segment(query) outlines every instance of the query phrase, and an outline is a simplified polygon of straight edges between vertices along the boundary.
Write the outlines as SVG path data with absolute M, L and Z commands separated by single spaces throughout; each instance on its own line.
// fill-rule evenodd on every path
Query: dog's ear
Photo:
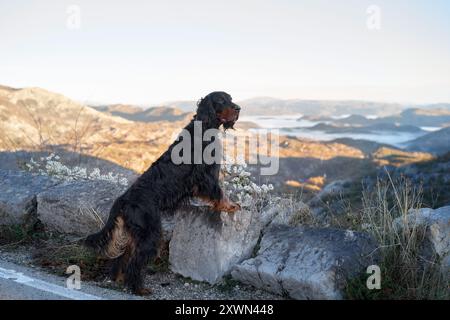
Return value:
M 216 120 L 216 114 L 215 110 L 213 106 L 213 102 L 209 96 L 206 96 L 206 97 L 200 100 L 198 104 L 196 119 L 196 120 L 201 121 L 206 124 L 208 124 Z

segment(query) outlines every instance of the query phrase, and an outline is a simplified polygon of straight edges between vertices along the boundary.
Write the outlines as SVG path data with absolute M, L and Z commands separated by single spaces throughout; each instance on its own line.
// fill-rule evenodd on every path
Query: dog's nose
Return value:
M 237 111 L 240 111 L 241 108 L 239 108 L 241 107 L 235 104 L 233 104 L 233 108 Z

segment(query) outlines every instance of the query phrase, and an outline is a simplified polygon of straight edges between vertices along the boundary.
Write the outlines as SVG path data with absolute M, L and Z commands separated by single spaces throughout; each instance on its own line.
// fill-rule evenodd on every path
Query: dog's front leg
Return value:
M 218 190 L 216 188 L 216 195 L 213 191 L 212 194 L 207 194 L 201 191 L 199 187 L 194 187 L 194 193 L 193 191 L 194 196 L 200 199 L 210 205 L 214 211 L 233 213 L 241 209 L 240 205 L 230 200 L 219 186 L 217 186 Z
M 216 211 L 220 211 L 220 212 L 224 211 L 229 213 L 233 213 L 241 209 L 240 205 L 239 204 L 232 201 L 224 194 L 222 190 L 221 189 L 222 193 L 220 200 L 213 201 L 213 209 Z

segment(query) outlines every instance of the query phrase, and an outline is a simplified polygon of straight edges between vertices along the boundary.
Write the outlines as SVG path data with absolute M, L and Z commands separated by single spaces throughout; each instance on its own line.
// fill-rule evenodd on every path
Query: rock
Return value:
M 167 243 L 171 240 L 174 228 L 175 228 L 175 217 L 173 214 L 167 213 L 162 213 L 161 218 L 162 236 L 162 240 Z
M 37 197 L 37 216 L 47 229 L 60 232 L 83 236 L 99 230 L 108 217 L 110 209 L 115 199 L 124 191 L 124 187 L 103 181 L 76 181 L 74 182 L 66 182 L 38 194 Z
M 414 226 L 425 229 L 425 241 L 422 247 L 423 252 L 421 253 L 426 257 L 430 257 L 437 255 L 440 259 L 441 264 L 443 268 L 450 271 L 450 206 L 446 206 L 434 210 L 429 208 L 415 209 L 409 210 L 407 217 L 398 217 L 393 223 L 401 228 L 403 228 L 406 222 L 410 227 Z
M 322 205 L 326 201 L 338 196 L 344 195 L 349 192 L 352 184 L 352 180 L 336 180 L 329 184 L 324 187 L 315 197 L 310 200 L 309 204 L 312 206 L 318 206 Z
M 219 282 L 224 275 L 228 273 L 234 265 L 251 256 L 263 229 L 273 221 L 277 223 L 289 223 L 293 218 L 294 210 L 289 211 L 290 201 L 279 201 L 275 204 L 268 206 L 260 211 L 244 209 L 232 214 L 212 212 L 208 208 L 192 206 L 180 209 L 175 215 L 175 225 L 169 247 L 169 260 L 172 271 L 199 281 L 205 281 L 213 284 Z
M 361 272 L 376 261 L 374 254 L 376 246 L 375 242 L 368 234 L 352 231 L 326 228 L 294 227 L 279 225 L 273 225 L 264 233 L 257 256 L 244 261 L 234 267 L 231 273 L 233 278 L 243 283 L 281 295 L 286 295 L 295 299 L 343 299 L 342 292 L 348 278 Z
M 36 195 L 56 185 L 59 182 L 47 176 L 34 175 L 28 172 L 20 171 L 0 170 L 0 224 L 22 224 L 27 213 L 35 212 L 36 207 Z
M 274 200 L 274 203 L 270 205 L 265 207 L 260 213 L 261 217 L 261 223 L 265 225 L 279 224 L 286 225 L 298 225 L 299 223 L 303 223 L 313 218 L 312 214 L 308 205 L 300 201 L 296 201 L 289 199 L 283 199 L 279 198 L 281 199 Z

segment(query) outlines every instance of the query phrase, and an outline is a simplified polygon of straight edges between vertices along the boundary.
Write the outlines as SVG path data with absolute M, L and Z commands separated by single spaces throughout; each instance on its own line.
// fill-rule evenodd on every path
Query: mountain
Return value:
M 384 120 L 388 120 L 402 124 L 406 124 L 420 126 L 445 126 L 450 125 L 450 110 L 444 109 L 429 109 L 411 108 L 403 111 L 400 115 L 396 116 L 389 117 L 384 119 L 374 119 L 379 121 Z
M 137 106 L 125 104 L 112 104 L 114 105 L 96 106 L 90 106 L 93 108 L 99 111 L 119 116 L 138 113 L 143 111 L 143 108 Z
M 409 142 L 407 148 L 408 150 L 413 151 L 417 151 L 428 152 L 440 155 L 444 154 L 450 151 L 450 126 L 442 129 L 425 135 Z
M 171 123 L 163 121 L 152 123 L 135 122 L 116 116 L 102 112 L 90 107 L 78 103 L 62 95 L 39 88 L 28 88 L 18 89 L 1 86 L 0 92 L 0 152 L 22 150 L 35 151 L 52 150 L 62 148 L 73 153 L 79 153 L 108 160 L 136 171 L 141 171 L 147 168 L 165 149 L 183 124 L 178 122 Z M 119 110 L 132 110 L 122 106 Z
M 361 101 L 344 101 L 310 100 L 291 99 L 287 100 L 265 97 L 260 97 L 237 102 L 242 108 L 242 114 L 247 116 L 260 115 L 300 114 L 310 116 L 339 116 L 351 114 L 360 115 L 370 115 L 383 116 L 390 115 L 401 112 L 405 107 L 399 104 L 389 103 L 384 103 Z
M 181 110 L 184 112 L 195 112 L 195 111 L 197 107 L 197 101 L 187 100 L 181 100 L 177 101 L 171 101 L 163 103 L 160 105 L 167 107 Z
M 139 107 L 130 105 L 116 104 L 118 105 L 98 106 L 93 107 L 95 109 L 113 116 L 118 116 L 128 120 L 142 122 L 170 121 L 183 121 L 192 118 L 193 114 L 192 112 L 184 112 L 180 109 L 176 108 L 161 106 L 163 107 L 152 107 L 147 109 L 143 109 Z
M 345 118 L 332 120 L 332 122 L 339 125 L 356 126 L 363 126 L 386 123 L 401 125 L 409 125 L 421 127 L 426 126 L 438 127 L 450 125 L 450 109 L 445 109 L 441 108 L 437 109 L 408 108 L 400 113 L 395 115 L 394 115 L 372 119 L 367 118 L 361 115 L 352 115 Z M 315 117 L 315 119 L 320 121 L 320 117 Z
M 56 138 L 61 144 L 63 137 L 68 139 L 75 138 L 74 133 L 76 126 L 79 131 L 85 129 L 88 124 L 93 128 L 104 127 L 114 124 L 125 124 L 129 122 L 121 118 L 108 116 L 96 110 L 79 104 L 59 94 L 52 93 L 41 88 L 7 89 L 2 88 L 0 91 L 0 107 L 2 136 L 0 138 L 3 143 L 7 141 L 13 144 L 23 145 L 26 142 L 37 145 L 50 142 Z M 94 132 L 90 138 L 94 138 L 101 132 Z
M 419 132 L 424 131 L 417 126 L 405 125 L 401 125 L 390 123 L 377 123 L 369 125 L 363 126 L 339 126 L 332 124 L 319 123 L 319 124 L 313 126 L 306 129 L 322 131 L 333 134 L 334 133 L 347 133 L 351 134 L 362 133 L 375 133 L 384 131 L 387 132 Z
M 412 117 L 415 111 L 414 110 L 418 111 L 416 115 L 420 117 L 420 112 L 424 115 L 434 117 L 440 113 L 446 115 L 450 114 L 450 104 L 446 103 L 423 105 L 413 107 L 409 105 L 404 105 L 396 103 L 389 103 L 351 100 L 347 101 L 323 100 L 281 99 L 266 97 L 259 97 L 236 102 L 242 107 L 241 113 L 246 116 L 259 115 L 274 115 L 301 114 L 306 117 L 317 118 L 335 117 L 348 115 L 352 115 L 385 117 L 394 116 L 391 120 L 393 121 L 405 110 L 410 109 L 401 116 L 407 121 L 407 116 Z M 428 124 L 423 124 L 423 126 L 433 126 L 433 121 Z M 417 125 L 417 122 L 408 124 Z M 384 122 L 390 122 L 386 118 Z

